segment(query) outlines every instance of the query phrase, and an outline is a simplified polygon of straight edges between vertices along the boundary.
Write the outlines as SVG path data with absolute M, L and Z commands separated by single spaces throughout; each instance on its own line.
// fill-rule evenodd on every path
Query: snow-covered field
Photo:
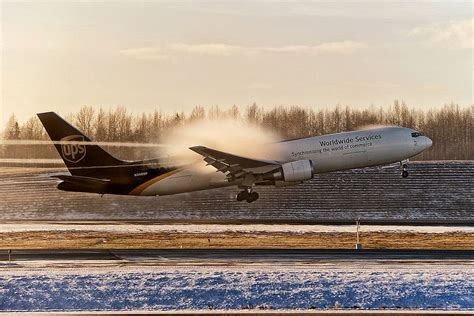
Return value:
M 73 269 L 47 268 L 32 270 L 21 268 L 3 268 L 0 277 L 0 311 L 80 311 L 103 310 L 197 310 L 287 309 L 296 310 L 325 309 L 415 309 L 474 310 L 474 269 L 468 265 L 417 265 L 396 264 L 385 266 L 360 263 L 344 265 L 281 266 L 235 267 L 108 267 L 86 269 L 79 267 Z
M 293 221 L 312 224 L 327 220 L 346 220 L 355 221 L 358 217 L 362 220 L 435 220 L 439 222 L 452 220 L 470 222 L 474 221 L 474 161 L 454 161 L 452 162 L 419 162 L 410 164 L 410 177 L 404 178 L 400 177 L 398 166 L 369 168 L 323 174 L 319 174 L 313 180 L 301 185 L 279 188 L 262 186 L 257 189 L 260 194 L 259 200 L 253 203 L 236 203 L 235 196 L 238 189 L 234 187 L 171 196 L 153 197 L 142 197 L 105 195 L 101 198 L 98 194 L 66 192 L 55 189 L 59 179 L 49 177 L 61 170 L 58 169 L 10 168 L 0 168 L 0 221 L 23 220 L 67 220 L 71 221 L 92 220 L 132 221 L 141 220 L 185 222 L 194 221 L 206 221 L 216 223 L 228 223 L 232 221 L 286 223 Z

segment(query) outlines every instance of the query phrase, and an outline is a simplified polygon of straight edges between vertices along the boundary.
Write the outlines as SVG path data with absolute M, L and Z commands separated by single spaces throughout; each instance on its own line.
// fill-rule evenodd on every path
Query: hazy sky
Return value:
M 392 104 L 394 99 L 404 99 L 408 104 L 420 107 L 436 107 L 453 101 L 464 106 L 473 104 L 473 2 L 438 1 L 434 2 L 399 1 L 331 2 L 266 1 L 110 2 L 59 1 L 54 3 L 38 2 L 1 2 L 1 78 L 2 124 L 13 111 L 22 120 L 37 112 L 53 110 L 65 114 L 85 105 L 109 107 L 122 104 L 135 113 L 160 107 L 163 111 L 188 110 L 197 104 L 230 106 L 234 104 L 245 106 L 254 102 L 264 106 L 281 105 L 324 106 L 347 105 L 365 107 Z

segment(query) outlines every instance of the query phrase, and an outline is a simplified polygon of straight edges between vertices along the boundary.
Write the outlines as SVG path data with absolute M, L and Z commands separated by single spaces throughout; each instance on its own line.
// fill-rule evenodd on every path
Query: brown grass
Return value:
M 301 234 L 279 233 L 212 233 L 208 234 L 198 233 L 117 233 L 89 231 L 40 231 L 38 232 L 13 232 L 0 234 L 0 249 L 38 249 L 42 248 L 55 249 L 65 248 L 110 249 L 136 248 L 140 249 L 163 248 L 308 248 L 333 249 L 350 249 L 355 247 L 355 233 L 307 233 Z M 466 249 L 470 250 L 474 249 L 474 234 L 460 232 L 438 233 L 392 232 L 363 232 L 360 241 L 365 249 Z

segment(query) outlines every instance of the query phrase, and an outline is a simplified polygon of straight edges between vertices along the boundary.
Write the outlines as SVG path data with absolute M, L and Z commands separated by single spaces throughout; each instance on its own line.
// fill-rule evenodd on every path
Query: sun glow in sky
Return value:
M 246 106 L 254 102 L 262 106 L 289 105 L 332 107 L 338 104 L 357 107 L 382 106 L 392 104 L 394 99 L 400 99 L 413 106 L 427 108 L 454 102 L 464 106 L 473 105 L 473 3 L 446 1 L 401 1 L 397 2 L 375 1 L 300 2 L 296 1 L 205 1 L 89 2 L 79 1 L 37 2 L 1 2 L 1 81 L 1 120 L 2 126 L 13 111 L 22 121 L 37 112 L 53 110 L 65 115 L 84 105 L 108 107 L 122 105 L 135 112 L 148 111 L 158 108 L 164 111 L 189 110 L 196 105 Z

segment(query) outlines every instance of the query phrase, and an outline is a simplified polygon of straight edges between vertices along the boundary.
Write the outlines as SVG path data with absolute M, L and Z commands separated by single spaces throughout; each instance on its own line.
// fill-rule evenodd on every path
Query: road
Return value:
M 55 250 L 48 249 L 34 250 L 14 250 L 11 253 L 12 262 L 19 263 L 33 261 L 61 262 L 68 261 L 73 262 L 80 261 L 85 264 L 97 261 L 117 261 L 135 263 L 144 263 L 160 265 L 218 265 L 229 264 L 233 265 L 244 264 L 276 264 L 280 263 L 295 264 L 317 264 L 327 262 L 407 262 L 411 263 L 418 262 L 431 262 L 454 263 L 465 262 L 474 263 L 474 250 L 330 250 L 308 249 L 144 249 L 84 250 L 73 249 Z M 0 261 L 4 262 L 8 261 L 8 251 L 3 249 L 0 253 Z

